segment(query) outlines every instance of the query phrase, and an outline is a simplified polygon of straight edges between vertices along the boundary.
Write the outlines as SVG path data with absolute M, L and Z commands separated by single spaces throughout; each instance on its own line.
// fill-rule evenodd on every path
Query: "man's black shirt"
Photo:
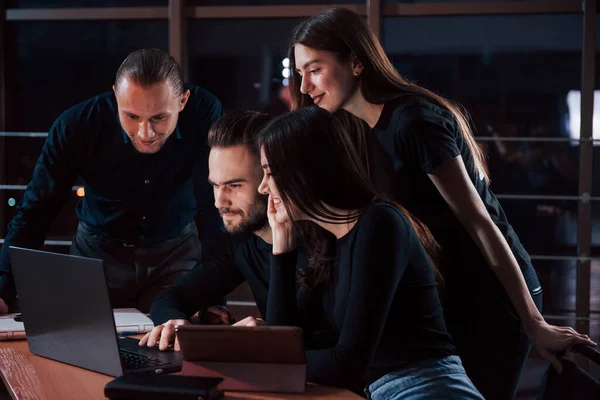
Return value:
M 196 86 L 186 85 L 191 93 L 184 110 L 180 112 L 176 129 L 156 154 L 142 154 L 136 150 L 120 125 L 115 95 L 111 92 L 95 96 L 66 110 L 52 125 L 28 186 L 15 216 L 9 225 L 9 230 L 0 254 L 0 297 L 7 301 L 13 300 L 15 294 L 7 248 L 11 245 L 33 248 L 40 248 L 50 227 L 69 196 L 78 176 L 82 179 L 86 195 L 77 203 L 76 215 L 89 231 L 109 240 L 135 246 L 148 246 L 175 236 L 187 225 L 193 222 L 197 213 L 202 212 L 202 243 L 206 248 L 217 240 L 221 233 L 219 216 L 213 205 L 212 190 L 207 182 L 209 149 L 206 143 L 208 128 L 222 113 L 221 103 L 214 95 Z

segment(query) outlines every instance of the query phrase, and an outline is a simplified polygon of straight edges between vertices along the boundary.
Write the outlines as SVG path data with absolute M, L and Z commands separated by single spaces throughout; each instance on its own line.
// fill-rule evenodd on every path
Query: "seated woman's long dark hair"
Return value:
M 357 220 L 368 206 L 377 201 L 392 202 L 376 191 L 350 137 L 338 120 L 326 110 L 313 106 L 296 110 L 275 119 L 265 126 L 259 136 L 259 144 L 264 151 L 269 164 L 270 172 L 280 192 L 281 197 L 303 244 L 308 250 L 310 267 L 300 275 L 300 281 L 307 286 L 316 287 L 329 284 L 332 269 L 328 267 L 332 260 L 327 244 L 331 242 L 331 235 L 327 235 L 315 224 L 297 221 L 294 209 L 313 219 L 326 222 L 345 223 Z M 397 203 L 393 203 L 410 221 L 429 256 L 433 264 L 438 282 L 442 279 L 434 265 L 440 249 L 428 228 Z M 350 210 L 352 213 L 337 214 L 325 205 L 341 210 Z

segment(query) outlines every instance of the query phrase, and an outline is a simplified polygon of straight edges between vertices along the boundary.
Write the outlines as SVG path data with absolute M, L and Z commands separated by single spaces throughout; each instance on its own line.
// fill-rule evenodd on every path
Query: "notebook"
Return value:
M 132 308 L 122 308 L 113 310 L 117 333 L 124 335 L 131 335 L 148 332 L 152 330 L 154 326 L 151 320 L 147 316 L 136 309 Z M 26 336 L 23 322 L 15 321 L 14 317 L 18 315 L 14 313 L 0 316 L 0 341 L 25 339 Z

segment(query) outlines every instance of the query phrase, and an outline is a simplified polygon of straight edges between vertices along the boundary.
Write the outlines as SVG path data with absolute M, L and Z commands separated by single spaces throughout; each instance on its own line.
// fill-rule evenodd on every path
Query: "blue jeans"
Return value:
M 423 361 L 387 374 L 370 384 L 365 391 L 369 399 L 376 400 L 398 400 L 447 399 L 484 400 L 483 396 L 479 393 L 467 375 L 458 356 L 454 355 L 436 359 Z

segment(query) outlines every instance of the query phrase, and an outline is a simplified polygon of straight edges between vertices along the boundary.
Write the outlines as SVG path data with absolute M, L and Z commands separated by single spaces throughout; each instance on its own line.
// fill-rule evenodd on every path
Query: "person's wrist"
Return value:
M 532 318 L 528 318 L 522 322 L 523 326 L 523 329 L 528 336 L 530 336 L 534 335 L 538 328 L 543 327 L 546 323 L 546 322 L 543 318 L 543 317 L 538 318 L 534 317 L 530 317 Z
M 272 251 L 274 255 L 281 255 L 295 250 L 297 246 L 296 245 L 296 241 L 294 240 L 289 240 L 291 241 L 274 242 L 273 245 L 273 249 Z
M 290 252 L 295 249 L 293 249 L 286 246 L 274 246 L 273 249 L 273 255 L 282 255 L 286 253 Z
M 297 246 L 297 241 L 295 235 L 295 233 L 291 232 L 287 232 L 283 234 L 277 234 L 273 236 L 273 254 L 276 255 L 286 253 L 295 250 Z

